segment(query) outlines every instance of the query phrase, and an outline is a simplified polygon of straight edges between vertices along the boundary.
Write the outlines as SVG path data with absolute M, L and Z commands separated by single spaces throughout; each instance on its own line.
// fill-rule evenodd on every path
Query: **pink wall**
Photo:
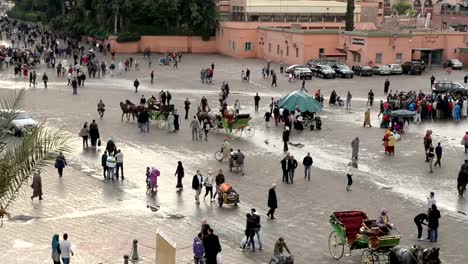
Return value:
M 175 36 L 142 36 L 140 40 L 136 42 L 132 42 L 118 43 L 115 37 L 110 37 L 109 41 L 116 53 L 136 53 L 144 51 L 144 49 L 149 48 L 151 52 L 163 53 L 173 51 L 177 51 L 189 53 L 214 53 L 217 51 L 215 38 L 208 41 L 204 41 L 199 37 Z

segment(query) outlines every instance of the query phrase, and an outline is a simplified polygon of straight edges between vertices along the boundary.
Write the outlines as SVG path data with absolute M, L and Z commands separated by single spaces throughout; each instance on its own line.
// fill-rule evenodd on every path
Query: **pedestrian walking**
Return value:
M 150 74 L 151 84 L 153 84 L 154 78 L 154 70 L 152 70 Z
M 198 205 L 199 203 L 199 196 L 200 196 L 204 181 L 201 173 L 200 170 L 197 170 L 196 175 L 193 176 L 192 183 L 192 189 L 196 190 L 195 191 L 195 200 Z
M 356 159 L 356 160 L 358 159 L 359 145 L 360 141 L 359 137 L 356 137 L 356 138 L 352 140 L 351 144 L 352 150 L 352 159 Z
M 427 206 L 428 214 L 431 210 L 432 208 L 433 207 L 431 206 L 436 204 L 435 194 L 434 192 L 430 192 L 430 194 L 427 198 Z
M 434 203 L 431 207 L 431 211 L 429 213 L 428 218 L 429 218 L 428 222 L 429 234 L 429 238 L 430 242 L 437 242 L 438 238 L 438 234 L 439 220 L 440 216 L 441 218 L 440 212 L 435 204 Z
M 75 95 L 77 95 L 77 91 L 78 83 L 76 79 L 77 78 L 73 78 L 73 79 L 71 83 L 72 88 L 74 96 Z
M 272 80 L 271 87 L 273 87 L 273 84 L 276 88 L 277 86 L 277 77 L 275 73 L 273 71 L 272 76 Z
M 370 117 L 370 108 L 367 108 L 367 109 L 364 114 L 364 120 L 363 127 L 366 127 L 366 125 L 369 125 L 367 126 L 372 127 Z
M 194 264 L 205 264 L 204 256 L 205 252 L 202 239 L 202 233 L 200 232 L 193 240 L 193 248 L 194 260 Z
M 101 157 L 101 165 L 103 169 L 103 173 L 104 179 L 106 179 L 107 171 L 108 170 L 107 165 L 107 160 L 108 156 L 107 151 L 104 151 L 104 152 Z
M 266 128 L 269 128 L 269 124 L 271 117 L 271 112 L 267 111 L 267 113 L 266 111 L 264 117 Z
M 180 117 L 178 113 L 177 109 L 175 109 L 173 114 L 174 118 L 174 132 L 178 132 L 180 128 Z
M 35 170 L 33 177 L 33 181 L 31 185 L 32 190 L 33 188 L 33 193 L 31 197 L 31 201 L 32 200 L 37 197 L 39 197 L 39 200 L 43 200 L 42 195 L 42 184 L 41 173 L 38 169 L 36 172 Z
M 348 91 L 346 99 L 346 109 L 349 110 L 351 109 L 351 102 L 352 96 L 350 92 L 351 91 Z
M 250 247 L 252 252 L 255 252 L 255 244 L 254 240 L 255 230 L 255 220 L 252 215 L 248 213 L 246 216 L 245 241 L 242 247 L 242 251 L 244 251 L 246 247 L 246 246 Z
M 175 132 L 174 121 L 174 116 L 172 112 L 169 112 L 169 114 L 167 118 L 168 129 L 170 133 L 173 132 Z
M 288 175 L 290 183 L 293 184 L 294 180 L 294 175 L 296 167 L 297 169 L 298 164 L 296 159 L 291 155 L 289 159 L 289 163 L 290 161 L 288 168 Z
M 174 175 L 177 176 L 177 183 L 176 188 L 179 191 L 183 189 L 183 185 L 182 181 L 184 176 L 184 168 L 181 161 L 178 161 L 178 165 L 177 167 Z
M 99 100 L 99 103 L 97 105 L 97 110 L 100 117 L 100 119 L 102 119 L 105 111 L 105 105 L 102 100 Z
M 284 129 L 282 136 L 283 142 L 284 143 L 283 150 L 285 152 L 289 151 L 288 150 L 289 135 L 290 135 L 289 127 L 285 126 Z
M 137 80 L 139 79 L 135 79 L 134 84 L 135 89 L 135 93 L 139 92 L 138 91 L 138 88 L 140 84 L 141 83 Z
M 140 112 L 137 117 L 137 120 L 139 124 L 140 132 L 141 133 L 143 133 L 145 130 L 146 127 L 146 132 L 149 133 L 149 115 L 147 110 L 145 107 L 144 111 Z
M 172 98 L 172 94 L 168 91 L 166 91 L 166 99 L 167 105 L 170 105 L 170 102 Z
M 208 235 L 204 238 L 203 242 L 205 249 L 206 264 L 217 264 L 221 262 L 218 262 L 219 258 L 218 255 L 222 250 L 219 240 L 218 236 L 213 233 L 213 229 L 209 227 L 208 231 Z M 213 67 L 214 69 L 214 64 Z
M 387 78 L 384 84 L 384 94 L 387 94 L 389 90 L 390 84 L 390 82 Z
M 261 98 L 260 97 L 257 92 L 255 96 L 254 95 L 255 110 L 257 112 L 258 112 L 259 104 Z
M 394 156 L 395 150 L 396 140 L 393 132 L 392 131 L 389 135 L 387 145 L 388 145 L 387 147 L 388 155 L 390 156 Z
M 213 197 L 214 200 L 218 194 L 219 196 L 220 190 L 220 188 L 221 184 L 225 183 L 225 177 L 222 170 L 219 170 L 219 171 L 216 177 L 215 178 L 216 189 L 215 193 Z
M 353 183 L 352 177 L 353 175 L 353 167 L 352 162 L 348 162 L 346 169 L 346 173 L 347 179 L 348 180 L 346 189 L 347 191 L 351 191 L 351 186 Z
M 430 88 L 432 88 L 434 84 L 435 80 L 435 78 L 433 74 L 430 78 Z
M 289 154 L 288 154 L 280 161 L 283 174 L 282 180 L 283 184 L 285 181 L 288 185 L 289 183 L 289 168 L 291 164 L 290 163 Z
M 200 124 L 196 116 L 194 116 L 192 121 L 191 122 L 190 127 L 192 130 L 192 140 L 195 141 L 195 140 L 197 141 L 199 140 L 198 135 L 198 131 L 200 128 Z
M 55 167 L 57 168 L 58 174 L 60 178 L 63 176 L 63 170 L 67 164 L 65 157 L 62 152 L 59 152 L 59 154 L 56 158 L 55 163 Z
M 124 160 L 124 156 L 120 149 L 118 149 L 116 154 L 114 155 L 116 160 L 116 178 L 118 181 L 119 177 L 119 169 L 121 172 L 121 179 L 124 180 L 124 165 L 123 167 Z
M 43 77 L 42 75 L 42 80 L 44 84 L 44 87 L 47 88 L 48 77 L 46 73 L 44 71 Z
M 200 134 L 199 136 L 201 141 L 202 136 L 201 133 L 202 130 L 204 133 L 205 137 L 205 141 L 208 141 L 208 134 L 210 127 L 210 122 L 206 119 L 204 119 L 201 123 L 201 128 Z
M 88 148 L 88 139 L 90 135 L 90 133 L 87 122 L 85 122 L 83 128 L 81 129 L 79 134 L 82 138 L 83 142 L 82 141 L 83 148 Z
M 204 181 L 203 185 L 205 186 L 205 190 L 204 201 L 206 200 L 206 196 L 207 196 L 209 192 L 210 196 L 210 202 L 212 202 L 214 201 L 213 196 L 213 189 L 214 179 L 212 175 L 212 170 L 208 171 L 207 175 L 204 179 Z
M 250 74 L 251 72 L 249 68 L 247 68 L 246 71 L 245 75 L 246 73 L 246 81 L 249 82 L 250 80 Z
M 465 160 L 460 169 L 457 180 L 457 189 L 459 196 L 459 198 L 463 198 L 464 193 L 466 189 L 466 186 L 468 182 L 468 160 Z
M 100 136 L 98 126 L 95 122 L 95 120 L 93 120 L 89 127 L 89 134 L 91 141 L 91 146 L 95 148 L 98 142 L 100 146 L 99 140 Z
M 188 119 L 188 115 L 191 103 L 190 102 L 188 98 L 187 97 L 185 101 L 184 101 L 185 117 L 186 121 Z
M 59 236 L 58 234 L 54 234 L 53 236 L 52 243 L 52 250 L 51 257 L 53 261 L 54 264 L 61 264 L 60 257 L 60 249 L 59 240 Z
M 468 151 L 468 130 L 463 137 L 461 142 L 464 147 L 465 153 L 467 153 Z
M 268 199 L 268 207 L 270 208 L 266 215 L 271 219 L 275 219 L 274 214 L 276 209 L 278 208 L 276 192 L 275 189 L 276 189 L 276 185 L 274 182 L 271 186 L 270 190 L 269 188 Z
M 107 168 L 107 179 L 110 180 L 114 181 L 115 176 L 116 160 L 116 159 L 110 152 L 107 158 L 106 164 Z
M 424 146 L 426 159 L 424 160 L 427 162 L 429 162 L 428 152 L 429 148 L 432 144 L 432 130 L 426 130 L 426 132 L 425 136 L 423 140 L 423 144 Z
M 435 154 L 437 159 L 434 165 L 435 168 L 438 164 L 440 168 L 441 166 L 441 161 L 443 149 L 441 146 L 441 145 L 440 141 L 435 149 Z
M 433 173 L 433 162 L 435 154 L 434 153 L 434 148 L 431 143 L 431 145 L 429 147 L 427 155 L 429 160 L 429 165 L 430 173 Z
M 313 160 L 311 156 L 309 151 L 306 156 L 305 156 L 303 160 L 304 172 L 304 179 L 308 179 L 308 181 L 310 181 L 310 177 L 311 167 L 313 163 Z
M 60 244 L 59 243 L 60 247 L 61 256 L 63 264 L 68 264 L 70 263 L 70 259 L 74 254 L 73 250 L 72 252 L 71 244 L 68 239 L 68 235 L 66 232 L 63 236 L 63 240 Z
M 257 240 L 259 244 L 259 250 L 263 250 L 263 243 L 260 236 L 261 222 L 261 218 L 260 216 L 257 212 L 255 208 L 252 208 L 251 211 L 252 219 L 253 217 L 255 226 L 254 228 L 254 232 L 257 238 Z
M 425 213 L 419 213 L 414 219 L 414 221 L 416 225 L 418 230 L 418 234 L 417 237 L 420 241 L 424 240 L 422 237 L 423 228 L 422 225 L 427 225 L 427 223 L 429 219 L 427 214 Z M 429 235 L 429 232 L 428 233 Z

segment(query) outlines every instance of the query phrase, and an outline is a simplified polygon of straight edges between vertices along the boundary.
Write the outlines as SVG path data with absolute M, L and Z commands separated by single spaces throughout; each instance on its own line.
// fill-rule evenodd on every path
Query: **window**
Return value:
M 401 53 L 397 53 L 396 56 L 396 62 L 397 64 L 401 64 L 402 58 L 402 54 Z
M 279 54 L 280 47 L 278 43 L 277 48 L 277 54 Z
M 296 58 L 300 57 L 299 56 L 299 48 L 296 48 Z
M 230 48 L 233 50 L 235 50 L 236 46 L 236 42 L 234 41 L 230 41 Z
M 286 46 L 286 56 L 289 56 L 289 46 Z
M 382 62 L 382 53 L 377 53 L 375 57 L 375 63 L 377 64 L 381 64 Z
M 353 52 L 353 62 L 355 62 L 360 63 L 361 61 L 361 55 L 359 53 L 355 52 Z
M 253 46 L 252 42 L 246 42 L 245 41 L 244 46 L 245 51 L 251 51 L 253 50 Z
M 269 51 L 271 54 L 271 43 L 269 43 Z
M 383 5 L 382 1 L 381 3 L 380 1 L 378 4 L 378 9 L 382 9 Z
M 319 54 L 325 53 L 324 52 L 324 48 L 319 48 Z
M 442 28 L 445 29 L 447 28 L 447 23 L 445 22 L 442 23 Z

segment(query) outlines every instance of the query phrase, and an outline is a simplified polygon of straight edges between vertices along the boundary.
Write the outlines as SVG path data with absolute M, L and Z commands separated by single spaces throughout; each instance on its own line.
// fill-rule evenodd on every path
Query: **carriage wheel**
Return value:
M 221 161 L 223 157 L 223 153 L 220 151 L 216 151 L 218 152 L 215 152 L 214 156 L 216 160 Z
M 364 264 L 374 264 L 374 255 L 373 251 L 369 249 L 366 249 L 362 251 L 361 259 L 361 263 Z
M 344 251 L 344 245 L 341 241 L 341 239 L 335 231 L 334 231 L 330 233 L 328 244 L 330 253 L 335 260 L 338 260 L 342 258 Z
M 236 138 L 237 138 L 241 137 L 242 133 L 242 129 L 237 128 L 233 128 L 232 133 L 232 135 Z
M 255 127 L 252 125 L 248 125 L 248 126 L 244 128 L 244 131 L 247 137 L 249 137 L 249 138 L 254 136 L 255 132 Z
M 156 121 L 159 128 L 161 128 L 161 129 L 166 127 L 166 121 L 164 116 L 163 115 L 160 115 L 157 117 L 157 121 Z

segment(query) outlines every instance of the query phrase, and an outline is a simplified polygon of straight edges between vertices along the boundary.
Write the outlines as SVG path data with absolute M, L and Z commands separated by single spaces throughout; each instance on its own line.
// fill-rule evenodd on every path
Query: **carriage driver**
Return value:
M 394 226 L 390 221 L 388 214 L 387 209 L 383 208 L 381 209 L 381 213 L 379 217 L 376 221 L 376 225 L 378 226 L 380 231 L 386 235 L 388 235 L 393 228 L 394 230 Z

